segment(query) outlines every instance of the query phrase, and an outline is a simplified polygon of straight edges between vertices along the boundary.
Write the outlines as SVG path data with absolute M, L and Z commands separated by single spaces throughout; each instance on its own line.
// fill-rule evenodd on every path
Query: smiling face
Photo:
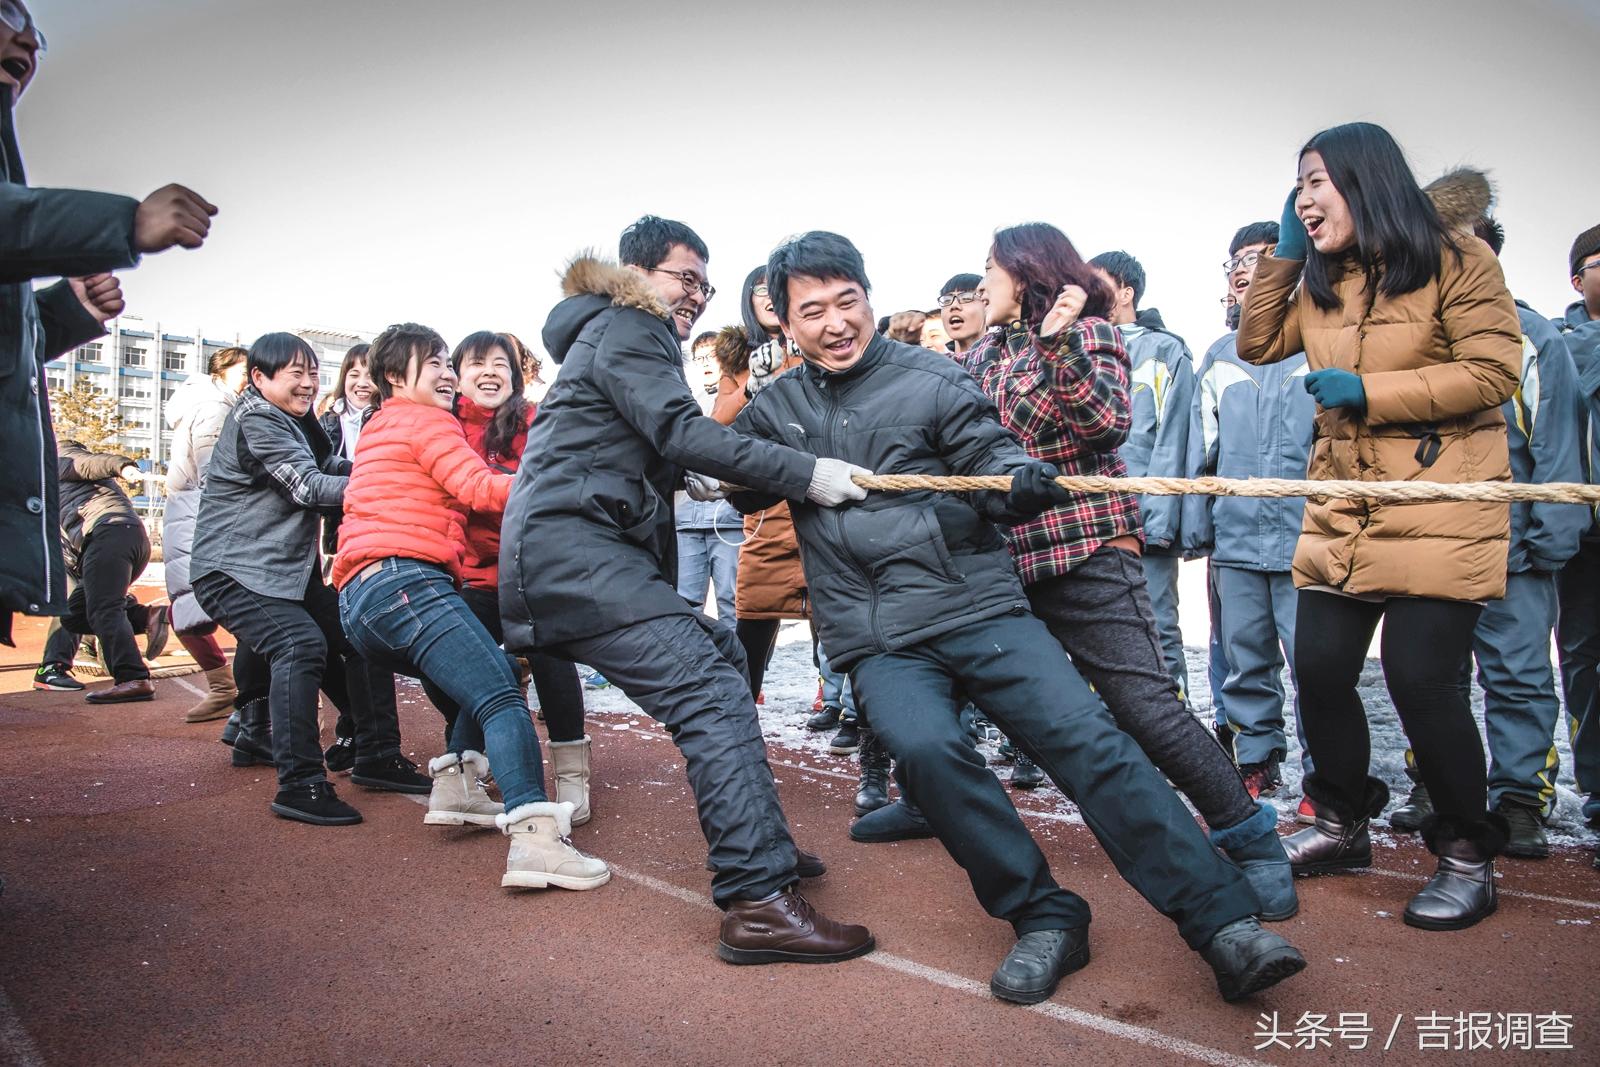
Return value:
M 995 262 L 992 253 L 986 261 L 981 296 L 985 309 L 985 322 L 988 327 L 1005 326 L 1021 317 L 1021 291 L 1014 278 Z
M 1305 227 L 1310 244 L 1322 255 L 1337 255 L 1354 246 L 1356 238 L 1353 218 L 1344 196 L 1333 184 L 1320 153 L 1313 150 L 1303 153 L 1300 162 L 1295 213 Z
M 1225 307 L 1231 307 L 1242 304 L 1244 296 L 1252 281 L 1257 265 L 1256 259 L 1267 250 L 1268 245 L 1263 242 L 1241 246 L 1229 259 L 1235 264 L 1226 276 Z
M 753 288 L 751 299 L 752 310 L 758 323 L 769 336 L 774 336 L 782 331 L 766 286 L 763 282 Z
M 441 346 L 429 352 L 413 351 L 406 369 L 406 381 L 400 381 L 392 374 L 388 376 L 392 396 L 419 404 L 436 406 L 448 410 L 453 408 L 457 379 L 445 349 Z
M 342 395 L 348 409 L 356 411 L 365 410 L 371 403 L 376 389 L 370 375 L 367 360 L 357 359 L 347 368 L 342 386 Z
M 302 354 L 269 377 L 259 368 L 250 371 L 250 381 L 269 403 L 297 418 L 306 414 L 315 400 L 319 383 L 317 365 L 314 361 L 307 361 Z
M 827 370 L 837 371 L 847 369 L 858 361 L 875 335 L 874 315 L 860 283 L 845 279 L 821 279 L 794 274 L 788 280 L 789 318 L 784 327 L 805 358 Z
M 485 409 L 496 409 L 510 399 L 512 392 L 512 365 L 510 356 L 500 345 L 488 345 L 467 354 L 463 359 L 459 374 L 459 389 L 465 398 Z
M 946 346 L 950 339 L 949 335 L 943 327 L 942 316 L 938 318 L 930 317 L 925 320 L 921 333 L 921 346 L 928 349 L 942 353 L 946 351 Z
M 13 99 L 20 97 L 30 83 L 37 69 L 41 43 L 31 17 L 21 0 L 0 0 L 5 9 L 5 17 L 0 18 L 0 84 L 13 86 Z M 20 23 L 24 28 L 19 31 L 12 22 Z
M 647 270 L 633 266 L 629 268 L 641 274 L 668 310 L 670 320 L 676 328 L 680 341 L 689 339 L 706 303 L 706 298 L 697 285 L 687 287 L 681 277 L 687 272 L 703 283 L 707 278 L 706 260 L 684 244 L 673 245 L 667 257 L 652 269 Z

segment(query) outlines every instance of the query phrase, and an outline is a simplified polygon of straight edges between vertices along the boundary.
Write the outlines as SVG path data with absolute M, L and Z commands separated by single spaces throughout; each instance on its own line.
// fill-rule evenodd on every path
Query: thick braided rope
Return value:
M 1365 499 L 1386 503 L 1404 503 L 1449 501 L 1566 503 L 1588 505 L 1600 504 L 1600 485 L 1565 483 L 1528 484 L 1509 482 L 1441 483 L 1421 481 L 1382 481 L 1195 478 L 1191 479 L 1158 477 L 1118 478 L 1099 476 L 1061 476 L 1054 480 L 1069 491 L 1097 493 L 1121 492 L 1154 495 L 1201 495 L 1255 497 L 1291 497 Z M 929 490 L 951 492 L 1011 489 L 1011 476 L 972 477 L 907 475 L 856 475 L 853 480 L 865 489 L 884 491 Z

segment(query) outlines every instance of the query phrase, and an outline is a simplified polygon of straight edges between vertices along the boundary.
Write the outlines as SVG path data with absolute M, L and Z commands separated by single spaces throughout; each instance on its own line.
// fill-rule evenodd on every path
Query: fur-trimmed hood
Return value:
M 1447 172 L 1424 187 L 1424 191 L 1430 198 L 1445 228 L 1452 231 L 1471 227 L 1475 221 L 1489 212 L 1494 202 L 1494 189 L 1485 172 L 1469 167 L 1460 167 Z
M 669 313 L 652 287 L 637 273 L 585 251 L 571 261 L 563 275 L 562 288 L 565 299 L 553 309 L 542 333 L 544 345 L 556 363 L 560 364 L 588 321 L 608 307 L 635 308 L 667 321 Z

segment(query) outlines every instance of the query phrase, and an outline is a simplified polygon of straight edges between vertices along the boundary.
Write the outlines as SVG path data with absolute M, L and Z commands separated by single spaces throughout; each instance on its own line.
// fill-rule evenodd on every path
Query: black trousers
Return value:
M 733 900 L 762 898 L 794 882 L 797 854 L 779 800 L 745 670 L 743 649 L 733 631 L 698 612 L 647 620 L 547 650 L 566 659 L 591 665 L 668 730 L 686 763 L 686 770 L 715 873 L 712 884 L 713 899 L 722 906 Z
M 537 652 L 525 654 L 551 742 L 581 741 L 585 733 L 585 712 L 581 682 L 574 662 Z M 503 630 L 496 590 L 463 585 L 459 593 L 469 609 L 497 643 L 503 642 Z M 447 749 L 460 708 L 443 692 L 424 676 L 421 680 L 426 695 L 446 719 L 445 739 Z
M 68 597 L 67 612 L 59 621 L 59 632 L 53 626 L 46 644 L 45 662 L 58 662 L 70 669 L 80 636 L 93 632 L 99 642 L 102 658 L 115 683 L 150 677 L 149 670 L 138 650 L 135 634 L 146 632 L 150 609 L 129 596 L 129 589 L 148 564 L 152 546 L 142 525 L 120 523 L 97 526 L 86 539 L 80 557 L 80 577 Z
M 982 756 L 971 748 L 959 720 L 963 692 L 1075 801 L 1088 825 L 1124 878 L 1175 924 L 1191 948 L 1202 949 L 1222 926 L 1259 912 L 1259 902 L 1241 873 L 1213 849 L 1175 793 L 1084 682 L 1044 623 L 1021 612 L 970 624 L 903 650 L 866 657 L 850 670 L 857 695 L 872 711 L 872 725 L 899 763 L 911 800 L 922 810 L 953 858 L 965 869 L 979 901 L 990 914 L 1010 922 L 1018 933 L 1085 926 L 1091 918 L 1087 902 L 1055 883 L 1043 855 Z
M 1313 799 L 1349 817 L 1362 816 L 1370 761 L 1370 734 L 1357 684 L 1379 619 L 1385 620 L 1380 648 L 1386 684 L 1436 812 L 1464 832 L 1486 821 L 1487 775 L 1483 743 L 1471 713 L 1465 669 L 1481 607 L 1468 602 L 1398 597 L 1381 602 L 1369 602 L 1320 591 L 1300 590 L 1297 609 L 1295 648 L 1302 726 L 1315 771 L 1306 782 Z
M 399 754 L 399 727 L 393 699 L 392 677 L 354 653 L 344 635 L 339 618 L 337 596 L 313 566 L 303 599 L 291 600 L 258 594 L 225 574 L 214 572 L 194 580 L 194 592 L 202 608 L 263 658 L 270 665 L 270 706 L 274 755 L 281 787 L 325 780 L 326 774 L 317 720 L 317 694 L 320 687 L 337 707 L 354 716 L 357 759 L 381 758 Z M 374 706 L 374 694 L 386 689 L 390 698 L 386 705 Z

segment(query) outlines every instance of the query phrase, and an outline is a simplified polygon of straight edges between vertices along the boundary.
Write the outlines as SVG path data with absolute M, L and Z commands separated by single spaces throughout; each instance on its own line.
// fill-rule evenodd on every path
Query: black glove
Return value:
M 1018 514 L 1035 516 L 1051 508 L 1068 503 L 1071 498 L 1070 492 L 1057 484 L 1054 480 L 1060 473 L 1054 465 L 1040 460 L 1033 460 L 1013 472 L 1012 487 L 1006 498 L 1007 509 Z

